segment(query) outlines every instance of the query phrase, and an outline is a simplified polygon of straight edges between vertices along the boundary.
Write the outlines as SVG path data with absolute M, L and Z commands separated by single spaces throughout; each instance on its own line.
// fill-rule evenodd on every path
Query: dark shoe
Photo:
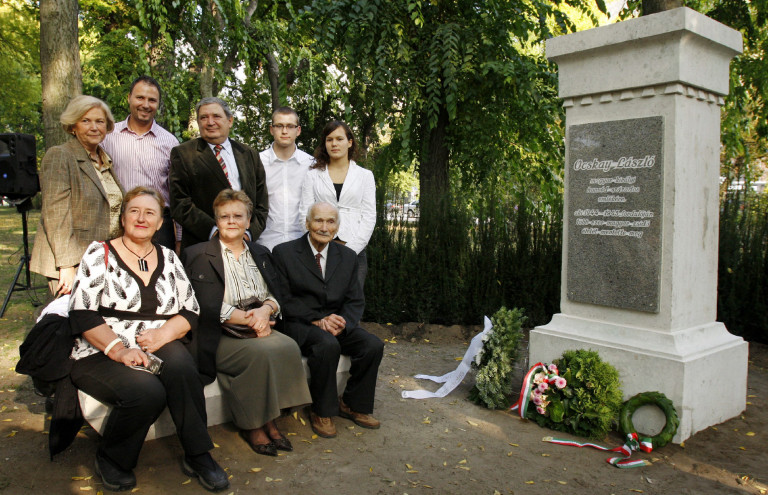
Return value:
M 102 479 L 105 488 L 112 491 L 123 491 L 130 490 L 136 486 L 136 479 L 133 471 L 124 471 L 111 463 L 110 461 L 102 456 L 97 452 L 95 463 L 95 467 L 96 475 Z
M 272 442 L 276 449 L 290 452 L 294 451 L 291 443 L 286 437 L 281 434 L 281 437 L 278 439 L 272 439 Z
M 345 404 L 343 400 L 339 400 L 339 415 L 344 418 L 349 419 L 359 426 L 370 429 L 378 429 L 380 426 L 380 421 L 368 414 L 359 413 L 351 410 L 351 408 Z
M 336 438 L 337 432 L 331 417 L 321 417 L 310 411 L 311 427 L 314 433 L 323 438 Z
M 228 488 L 230 484 L 226 473 L 207 451 L 206 453 L 194 456 L 185 456 L 182 465 L 183 472 L 189 476 L 197 477 L 199 482 L 202 486 L 210 491 L 220 491 Z
M 251 442 L 246 431 L 240 430 L 239 434 L 244 441 L 249 445 L 254 452 L 261 455 L 270 456 L 277 456 L 277 449 L 275 444 L 272 440 L 267 444 L 257 444 Z

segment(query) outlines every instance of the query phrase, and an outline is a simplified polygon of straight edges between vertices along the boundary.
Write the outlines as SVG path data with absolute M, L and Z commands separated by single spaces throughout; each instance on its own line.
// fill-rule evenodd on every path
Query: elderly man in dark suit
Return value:
M 284 327 L 282 332 L 296 340 L 310 367 L 310 392 L 312 397 L 311 424 L 313 432 L 328 439 L 337 435 L 332 416 L 340 415 L 365 428 L 379 428 L 380 422 L 372 416 L 377 375 L 383 352 L 382 340 L 357 326 L 364 309 L 364 297 L 357 274 L 358 269 L 357 256 L 353 250 L 333 240 L 339 227 L 339 213 L 336 207 L 328 203 L 315 203 L 308 211 L 306 225 L 309 232 L 298 239 L 275 246 L 273 253 L 274 261 L 282 280 Z M 350 377 L 342 397 L 338 399 L 335 375 L 341 353 L 351 357 Z
M 233 115 L 225 102 L 218 98 L 203 98 L 196 106 L 196 114 L 201 137 L 181 144 L 171 150 L 170 187 L 170 205 L 172 217 L 182 228 L 181 249 L 209 239 L 216 229 L 212 204 L 218 193 L 225 189 L 243 190 L 253 202 L 254 210 L 247 234 L 254 242 L 264 229 L 268 212 L 268 196 L 264 170 L 258 152 L 245 145 L 230 139 L 229 134 L 233 121 Z

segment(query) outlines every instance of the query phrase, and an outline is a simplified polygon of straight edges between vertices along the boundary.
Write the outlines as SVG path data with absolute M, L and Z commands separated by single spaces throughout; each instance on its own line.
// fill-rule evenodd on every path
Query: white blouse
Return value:
M 303 183 L 300 210 L 301 218 L 306 218 L 307 212 L 311 205 L 317 202 L 327 202 L 336 206 L 340 213 L 338 239 L 346 242 L 346 246 L 359 253 L 367 246 L 376 223 L 375 196 L 376 191 L 374 177 L 372 172 L 359 166 L 352 160 L 341 190 L 340 199 L 336 199 L 336 190 L 327 169 L 311 169 L 307 174 Z

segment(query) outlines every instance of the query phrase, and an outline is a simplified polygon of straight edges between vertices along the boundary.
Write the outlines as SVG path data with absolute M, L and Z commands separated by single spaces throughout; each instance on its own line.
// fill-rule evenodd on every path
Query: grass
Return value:
M 4 315 L 0 320 L 0 342 L 4 342 L 0 348 L 0 353 L 4 362 L 10 352 L 16 355 L 14 361 L 18 359 L 18 348 L 28 330 L 33 326 L 36 307 L 33 303 L 40 303 L 48 300 L 48 292 L 46 288 L 32 291 L 17 290 L 12 294 Z M 4 299 L 18 267 L 23 251 L 22 216 L 14 207 L 0 207 L 0 296 Z M 28 213 L 29 242 L 30 252 L 33 245 L 35 233 L 40 214 L 39 210 L 34 210 Z M 46 282 L 43 276 L 32 273 L 32 286 L 45 286 Z M 20 278 L 21 283 L 27 282 L 23 271 Z

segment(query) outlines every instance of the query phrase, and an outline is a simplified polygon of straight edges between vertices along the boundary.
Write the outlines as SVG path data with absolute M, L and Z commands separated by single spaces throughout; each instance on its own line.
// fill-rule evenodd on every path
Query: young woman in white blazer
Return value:
M 365 251 L 376 223 L 375 200 L 375 182 L 372 172 L 357 165 L 354 160 L 357 148 L 356 141 L 348 125 L 340 121 L 332 121 L 326 125 L 323 131 L 321 143 L 314 152 L 315 162 L 307 174 L 303 184 L 300 209 L 302 217 L 306 217 L 307 211 L 312 204 L 322 201 L 336 205 L 340 212 L 339 228 L 336 240 L 357 252 L 359 267 L 358 271 L 360 283 L 362 288 L 367 272 L 367 261 Z

